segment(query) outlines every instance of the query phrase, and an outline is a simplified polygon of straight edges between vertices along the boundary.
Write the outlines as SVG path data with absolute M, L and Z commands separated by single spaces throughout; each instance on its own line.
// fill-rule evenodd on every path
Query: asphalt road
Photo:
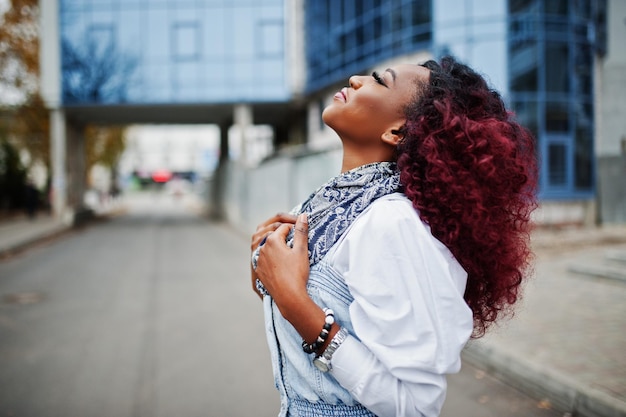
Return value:
M 278 396 L 273 384 L 259 301 L 248 288 L 248 239 L 226 226 L 209 223 L 195 214 L 191 200 L 164 195 L 146 194 L 128 200 L 128 212 L 111 220 L 94 224 L 0 262 L 0 416 L 31 417 L 84 417 L 259 416 L 275 416 L 278 411 Z M 465 365 L 460 374 L 450 377 L 448 397 L 442 417 L 535 417 L 561 416 L 545 403 L 532 400 L 469 365 Z

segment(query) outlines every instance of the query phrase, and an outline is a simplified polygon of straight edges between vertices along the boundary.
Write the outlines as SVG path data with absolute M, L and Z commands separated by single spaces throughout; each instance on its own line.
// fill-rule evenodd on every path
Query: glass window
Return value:
M 554 143 L 548 146 L 548 178 L 550 186 L 561 186 L 566 185 L 567 175 L 567 159 L 566 144 Z
M 344 0 L 343 2 L 344 14 L 344 20 L 346 21 L 351 20 L 355 18 L 355 11 L 354 0 Z M 356 2 L 360 4 L 360 0 Z
M 340 26 L 343 22 L 343 17 L 342 2 L 336 1 L 329 1 L 328 5 L 329 19 L 330 24 L 334 27 Z
M 508 4 L 510 13 L 522 13 L 530 11 L 534 7 L 536 7 L 536 0 L 509 0 Z
M 364 1 L 360 0 L 355 0 L 354 5 L 354 14 L 355 18 L 359 18 L 363 15 Z
M 593 102 L 589 101 L 582 100 L 578 100 L 574 103 L 575 109 L 575 116 L 576 128 L 590 128 L 593 124 L 594 115 L 593 114 L 594 109 Z
M 519 43 L 510 50 L 510 62 L 509 67 L 511 82 L 510 80 L 510 89 L 515 92 L 536 92 L 538 89 L 538 62 L 537 43 L 532 40 L 527 42 Z
M 401 51 L 402 44 L 402 39 L 405 32 L 406 22 L 404 16 L 406 12 L 399 4 L 395 4 L 390 13 L 389 18 L 390 24 L 390 28 L 392 35 L 393 39 L 391 47 L 395 54 Z
M 518 92 L 533 92 L 537 91 L 537 69 L 532 68 L 527 71 L 520 74 L 515 74 L 511 79 L 511 90 Z
M 569 76 L 570 72 L 568 44 L 564 43 L 551 42 L 547 42 L 545 49 L 545 74 L 546 92 L 565 93 L 569 92 Z
M 582 18 L 585 19 L 589 18 L 591 15 L 591 1 L 587 0 L 572 0 L 572 7 L 573 13 Z
M 591 130 L 588 128 L 579 128 L 576 130 L 575 147 L 575 176 L 574 180 L 575 188 L 580 191 L 591 190 L 593 183 L 592 173 L 593 143 L 593 138 Z
M 231 33 L 232 50 L 228 52 L 237 60 L 248 59 L 254 55 L 256 28 L 256 17 L 252 8 L 246 7 L 241 7 L 232 9 L 232 13 L 226 22 L 230 23 Z
M 545 12 L 548 14 L 554 14 L 558 15 L 567 16 L 568 12 L 568 5 L 570 0 L 550 0 L 545 2 Z
M 513 103 L 513 109 L 515 113 L 517 121 L 531 131 L 536 138 L 538 135 L 538 106 L 536 101 L 526 100 L 528 101 L 517 101 Z
M 592 59 L 592 52 L 590 47 L 586 46 L 578 46 L 574 52 L 575 60 L 574 70 L 575 74 L 575 91 L 581 94 L 588 95 L 592 95 L 592 74 L 593 70 Z
M 313 92 L 341 79 L 347 74 L 363 71 L 367 68 L 394 55 L 415 51 L 431 38 L 431 0 L 343 0 L 339 1 L 317 0 L 305 2 L 305 21 L 307 69 L 307 91 Z
M 89 26 L 87 33 L 87 48 L 90 48 L 93 54 L 100 54 L 110 48 L 114 47 L 114 27 L 110 24 L 97 24 Z
M 545 114 L 546 131 L 551 132 L 560 132 L 567 133 L 569 130 L 569 102 L 550 102 L 550 101 L 545 104 L 546 109 Z
M 259 27 L 258 39 L 259 45 L 258 55 L 272 57 L 281 56 L 283 52 L 283 26 L 281 21 L 262 21 L 258 23 Z
M 423 0 L 419 1 L 412 2 L 412 11 L 413 39 L 413 43 L 426 42 L 431 40 L 431 32 L 429 24 L 431 20 L 432 10 L 432 2 L 428 0 Z
M 200 38 L 199 33 L 199 25 L 195 22 L 178 22 L 173 25 L 173 51 L 174 59 L 179 60 L 194 60 L 198 58 L 200 54 L 199 41 Z

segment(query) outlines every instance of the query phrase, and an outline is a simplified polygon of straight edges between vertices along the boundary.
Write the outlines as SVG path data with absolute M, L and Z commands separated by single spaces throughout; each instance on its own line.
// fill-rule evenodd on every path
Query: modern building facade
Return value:
M 285 5 L 283 0 L 179 1 L 157 0 L 59 0 L 63 101 L 65 105 L 84 104 L 144 104 L 199 103 L 285 102 L 290 96 L 288 54 L 285 47 Z
M 558 223 L 594 222 L 596 218 L 597 174 L 596 148 L 598 139 L 596 122 L 597 110 L 602 99 L 595 91 L 598 78 L 597 66 L 609 56 L 615 62 L 620 50 L 608 50 L 609 23 L 607 13 L 610 4 L 615 34 L 618 40 L 625 26 L 617 20 L 624 17 L 623 2 L 599 0 L 503 0 L 495 1 L 467 0 L 397 0 L 393 1 L 371 0 L 361 1 L 342 0 L 306 2 L 307 78 L 306 90 L 310 97 L 336 88 L 339 82 L 345 83 L 348 74 L 370 71 L 390 60 L 401 58 L 408 60 L 452 54 L 481 72 L 503 96 L 520 121 L 534 133 L 541 162 L 540 183 L 540 198 L 544 204 L 539 221 Z M 315 118 L 332 95 L 328 94 L 310 106 L 310 127 L 320 123 Z M 311 138 L 324 136 L 324 128 L 309 130 Z M 605 183 L 616 181 L 605 178 Z
M 541 221 L 560 223 L 594 222 L 600 200 L 600 221 L 618 219 L 625 207 L 601 211 L 608 205 L 626 205 L 626 196 L 605 202 L 600 194 L 607 190 L 615 196 L 614 173 L 599 166 L 597 151 L 606 149 L 618 169 L 623 157 L 619 135 L 626 136 L 626 129 L 612 107 L 620 105 L 625 82 L 617 85 L 624 66 L 624 54 L 612 39 L 624 36 L 624 3 L 620 0 L 292 0 L 50 0 L 42 3 L 42 23 L 50 32 L 42 44 L 44 91 L 59 133 L 69 121 L 73 125 L 90 122 L 127 123 L 212 123 L 220 125 L 223 145 L 230 125 L 266 124 L 273 127 L 275 150 L 284 145 L 307 144 L 285 157 L 297 162 L 308 151 L 331 154 L 338 148 L 338 140 L 321 121 L 321 111 L 352 73 L 366 73 L 397 62 L 417 62 L 451 53 L 481 72 L 503 96 L 522 122 L 534 132 L 541 161 L 540 190 L 543 209 Z M 602 105 L 605 93 L 611 97 L 611 108 Z M 306 187 L 295 178 L 287 188 Z M 264 166 L 258 166 L 254 175 L 262 179 Z

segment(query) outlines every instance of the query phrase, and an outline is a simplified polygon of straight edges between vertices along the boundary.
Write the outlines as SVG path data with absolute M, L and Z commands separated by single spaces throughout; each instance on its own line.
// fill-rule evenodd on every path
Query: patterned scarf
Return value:
M 380 162 L 365 165 L 343 173 L 333 178 L 313 193 L 309 197 L 302 205 L 294 210 L 293 214 L 307 213 L 309 230 L 308 238 L 309 262 L 311 266 L 317 263 L 339 239 L 352 223 L 374 200 L 399 190 L 399 174 L 395 163 L 389 162 Z M 259 252 L 258 247 L 254 252 L 252 258 L 252 266 L 256 269 Z M 287 238 L 287 244 L 292 248 L 294 232 L 292 228 Z M 258 281 L 257 288 L 266 293 Z

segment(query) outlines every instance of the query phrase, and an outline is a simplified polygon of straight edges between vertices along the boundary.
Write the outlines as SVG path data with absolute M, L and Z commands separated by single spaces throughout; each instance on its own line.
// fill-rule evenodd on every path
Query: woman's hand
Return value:
M 283 224 L 287 224 L 292 225 L 296 223 L 296 217 L 297 216 L 285 213 L 279 213 L 268 219 L 257 226 L 256 230 L 251 239 L 251 254 L 255 251 L 261 242 L 270 234 Z M 257 292 L 256 285 L 256 279 L 258 278 L 251 264 L 251 282 L 253 291 L 262 298 L 262 295 Z
M 257 265 L 256 274 L 272 297 L 286 319 L 291 308 L 299 306 L 308 296 L 306 289 L 309 273 L 308 244 L 308 224 L 306 214 L 301 214 L 295 223 L 295 229 L 293 249 L 286 244 L 286 238 L 293 225 L 284 223 L 266 237 L 266 242 L 261 246 Z
M 308 344 L 316 340 L 324 324 L 325 313 L 309 296 L 306 288 L 310 271 L 308 253 L 308 223 L 306 214 L 300 214 L 296 220 L 293 245 L 291 249 L 285 242 L 292 225 L 283 223 L 267 236 L 259 252 L 256 274 L 272 297 L 284 318 L 288 320 Z M 333 324 L 326 342 L 319 348 L 318 353 L 323 351 L 339 329 L 338 324 Z

